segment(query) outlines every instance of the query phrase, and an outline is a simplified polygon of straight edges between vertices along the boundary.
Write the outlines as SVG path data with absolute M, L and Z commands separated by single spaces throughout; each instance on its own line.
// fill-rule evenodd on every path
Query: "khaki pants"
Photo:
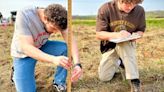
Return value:
M 119 56 L 121 58 L 125 67 L 126 77 L 126 79 L 134 79 L 139 78 L 138 67 L 137 68 L 136 52 L 136 46 L 135 42 L 133 42 L 129 41 L 129 42 L 118 43 L 114 49 L 108 51 L 103 54 L 102 55 L 102 59 L 100 63 L 98 71 L 100 80 L 104 81 L 108 81 L 112 79 L 115 73 L 118 69 L 119 65 L 117 61 L 119 60 Z

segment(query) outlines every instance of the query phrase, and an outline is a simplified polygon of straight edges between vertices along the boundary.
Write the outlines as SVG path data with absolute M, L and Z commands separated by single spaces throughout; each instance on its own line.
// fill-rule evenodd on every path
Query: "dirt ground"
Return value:
M 74 34 L 76 37 L 78 44 L 80 55 L 80 59 L 82 63 L 84 71 L 83 75 L 81 79 L 77 84 L 72 86 L 72 92 L 130 92 L 130 86 L 128 82 L 129 81 L 123 81 L 120 73 L 116 74 L 118 75 L 114 77 L 114 79 L 108 82 L 101 82 L 98 78 L 97 70 L 98 68 L 99 62 L 101 58 L 101 54 L 99 50 L 99 40 L 96 39 L 95 34 L 95 27 L 93 26 L 75 25 L 74 27 L 73 25 Z M 144 37 L 137 42 L 137 55 L 139 67 L 140 74 L 140 78 L 142 83 L 142 88 L 143 92 L 164 92 L 164 29 L 160 28 L 156 29 L 157 28 L 152 28 L 146 30 Z M 16 92 L 15 89 L 10 80 L 10 76 L 12 63 L 12 59 L 10 55 L 10 48 L 11 40 L 13 32 L 13 27 L 11 26 L 6 28 L 8 29 L 1 28 L 0 33 L 0 92 Z M 37 90 L 39 92 L 53 92 L 52 87 L 52 83 L 54 71 L 55 67 L 47 64 L 38 62 L 36 66 L 35 77 L 36 78 Z M 51 40 L 56 38 L 60 40 L 61 39 L 59 34 L 51 36 Z

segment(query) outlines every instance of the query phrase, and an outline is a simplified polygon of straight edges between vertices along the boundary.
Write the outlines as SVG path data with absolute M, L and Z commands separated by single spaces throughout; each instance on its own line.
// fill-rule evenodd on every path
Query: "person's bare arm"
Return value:
M 119 32 L 111 32 L 101 31 L 97 31 L 96 33 L 96 37 L 100 40 L 108 40 L 116 38 L 120 38 L 129 36 L 130 34 L 130 33 L 124 30 L 123 30 Z
M 73 35 L 72 36 L 72 41 L 71 39 L 72 43 L 72 49 L 71 47 L 72 51 L 72 55 L 74 63 L 75 64 L 80 63 L 79 58 L 79 54 L 77 45 Z M 68 42 L 67 43 L 68 39 L 68 30 L 64 30 L 66 31 L 62 31 L 62 35 L 64 39 L 66 42 L 67 44 Z
M 71 66 L 70 65 L 68 62 L 68 58 L 64 56 L 56 56 L 50 55 L 46 53 L 45 53 L 39 49 L 35 47 L 33 39 L 31 36 L 21 35 L 19 37 L 19 41 L 21 44 L 21 48 L 26 55 L 40 61 L 50 63 L 57 65 L 63 66 L 63 67 L 67 69 Z
M 74 82 L 78 81 L 78 80 L 82 74 L 83 73 L 82 69 L 83 68 L 79 66 L 76 64 L 80 64 L 79 56 L 78 49 L 76 42 L 73 36 L 72 38 L 72 55 L 74 63 L 75 66 L 74 66 L 71 78 L 71 81 Z M 68 43 L 67 41 L 68 39 L 68 30 L 66 30 L 62 32 L 62 35 L 65 41 Z
M 131 40 L 134 41 L 139 42 L 139 39 L 142 38 L 142 37 L 144 33 L 145 32 L 140 31 L 136 31 L 138 32 L 134 32 L 140 35 L 141 37 L 137 39 Z

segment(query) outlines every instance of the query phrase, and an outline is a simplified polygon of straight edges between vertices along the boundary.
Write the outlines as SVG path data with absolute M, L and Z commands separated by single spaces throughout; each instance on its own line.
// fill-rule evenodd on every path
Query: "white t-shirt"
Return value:
M 23 44 L 19 42 L 18 34 L 19 35 L 23 35 L 32 36 L 34 41 L 35 46 L 38 48 L 39 48 L 43 45 L 45 44 L 48 39 L 50 34 L 46 32 L 46 31 L 43 24 L 40 19 L 37 12 L 37 7 L 28 7 L 22 10 L 18 11 L 16 18 L 14 33 L 11 46 L 11 56 L 16 57 L 23 58 L 28 56 L 24 54 L 20 47 L 20 44 Z

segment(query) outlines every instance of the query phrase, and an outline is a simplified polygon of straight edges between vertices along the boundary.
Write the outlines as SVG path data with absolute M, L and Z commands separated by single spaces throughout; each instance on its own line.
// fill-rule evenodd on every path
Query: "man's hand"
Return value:
M 142 37 L 143 36 L 143 32 L 142 31 L 138 31 L 134 33 L 137 34 L 141 36 Z M 140 38 L 137 39 L 131 40 L 135 42 L 139 42 L 139 40 Z
M 76 65 L 73 70 L 71 78 L 71 81 L 74 83 L 78 81 L 78 80 L 81 76 L 83 72 L 80 66 Z
M 72 65 L 72 64 L 68 62 L 68 58 L 64 56 L 57 56 L 53 58 L 53 63 L 60 66 L 64 67 L 65 69 L 69 69 Z
M 135 33 L 137 33 L 141 36 L 143 36 L 143 32 L 142 31 L 138 31 Z
M 131 35 L 132 34 L 125 30 L 123 30 L 119 32 L 119 38 L 122 38 L 127 37 Z

